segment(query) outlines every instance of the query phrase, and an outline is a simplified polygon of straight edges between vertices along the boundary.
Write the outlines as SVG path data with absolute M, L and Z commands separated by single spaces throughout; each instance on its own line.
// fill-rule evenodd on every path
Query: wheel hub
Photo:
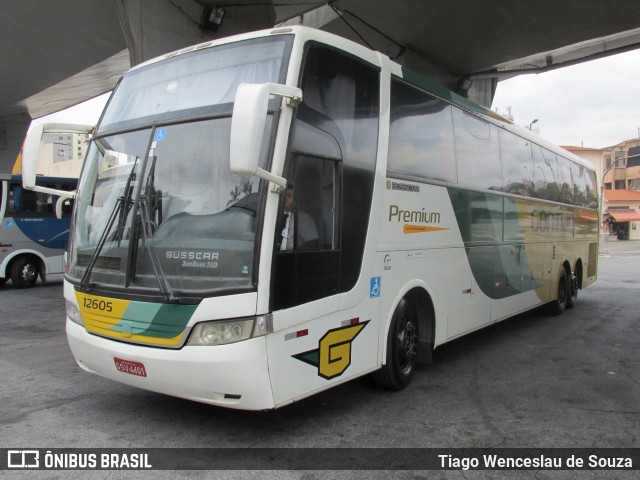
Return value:
M 418 340 L 416 327 L 412 321 L 409 320 L 404 322 L 398 334 L 398 338 L 399 348 L 398 347 L 399 364 L 403 370 L 411 368 L 417 356 L 417 348 Z
M 23 268 L 22 269 L 21 274 L 22 278 L 26 281 L 31 281 L 35 278 L 36 274 L 36 269 L 30 264 L 25 264 Z

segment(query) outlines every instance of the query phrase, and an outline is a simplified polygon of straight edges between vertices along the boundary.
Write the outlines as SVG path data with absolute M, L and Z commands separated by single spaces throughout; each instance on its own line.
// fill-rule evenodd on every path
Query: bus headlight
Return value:
M 229 321 L 220 321 L 202 322 L 195 325 L 188 340 L 187 345 L 193 346 L 200 345 L 220 345 L 234 343 L 255 337 L 264 335 L 272 330 L 271 315 L 258 316 L 258 317 L 233 320 Z
M 85 326 L 79 309 L 76 304 L 66 300 L 66 313 L 68 318 L 75 323 L 80 324 L 78 325 Z

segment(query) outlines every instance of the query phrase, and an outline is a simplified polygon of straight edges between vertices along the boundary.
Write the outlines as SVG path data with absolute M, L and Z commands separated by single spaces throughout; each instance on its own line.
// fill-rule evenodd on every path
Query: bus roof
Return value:
M 268 29 L 245 33 L 205 42 L 162 55 L 133 67 L 130 71 L 136 70 L 143 67 L 166 59 L 219 45 L 273 35 L 292 34 L 301 37 L 302 41 L 315 40 L 346 50 L 381 68 L 380 56 L 386 58 L 394 68 L 391 73 L 400 75 L 403 80 L 469 112 L 476 115 L 493 124 L 574 162 L 594 172 L 595 168 L 591 163 L 572 153 L 558 146 L 525 128 L 515 124 L 497 113 L 421 76 L 408 68 L 391 60 L 385 54 L 377 52 L 343 37 L 317 29 L 303 26 L 291 26 L 287 27 Z

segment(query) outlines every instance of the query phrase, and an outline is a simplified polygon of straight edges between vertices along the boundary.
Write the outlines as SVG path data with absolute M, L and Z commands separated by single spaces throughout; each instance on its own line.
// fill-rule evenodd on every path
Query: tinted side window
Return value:
M 10 193 L 10 199 L 8 213 L 16 214 L 35 215 L 42 215 L 53 214 L 52 199 L 51 195 L 39 192 L 23 189 L 21 185 L 12 183 Z
M 574 185 L 574 194 L 575 204 L 582 207 L 588 206 L 587 205 L 586 180 L 585 175 L 585 171 L 584 167 L 575 163 L 571 162 L 571 168 Z
M 453 112 L 456 157 L 457 159 L 458 182 L 463 185 L 468 185 L 488 189 L 501 191 L 503 186 L 500 159 L 500 152 L 497 128 L 486 122 L 455 108 Z
M 530 196 L 533 192 L 532 165 L 529 143 L 522 138 L 503 130 L 499 131 L 501 158 L 504 176 L 504 190 L 509 193 Z
M 353 288 L 360 274 L 372 200 L 378 137 L 379 99 L 379 71 L 373 66 L 337 50 L 312 43 L 306 49 L 300 85 L 303 91 L 303 101 L 297 108 L 287 162 L 284 173 L 292 187 L 293 211 L 298 213 L 298 220 L 294 220 L 293 245 L 279 243 L 274 261 L 272 305 L 276 309 L 302 304 Z M 276 233 L 278 242 L 284 236 L 285 220 L 281 219 L 282 225 Z
M 298 108 L 297 120 L 324 131 L 332 138 L 329 142 L 337 142 L 345 163 L 360 164 L 368 170 L 375 159 L 377 148 L 377 139 L 379 84 L 379 72 L 371 66 L 335 50 L 315 45 L 310 45 L 305 55 L 305 63 L 301 85 L 303 92 L 303 101 Z M 316 145 L 312 149 L 333 151 L 336 146 L 328 145 L 321 149 Z M 309 146 L 301 150 L 307 153 L 314 153 Z M 297 135 L 304 134 L 298 131 Z
M 455 155 L 452 118 L 452 107 L 445 102 L 412 87 L 395 80 L 391 84 L 391 114 L 389 140 L 388 171 L 393 173 L 456 183 Z
M 564 203 L 573 204 L 575 200 L 574 197 L 574 183 L 572 173 L 572 162 L 567 159 L 558 156 L 557 161 L 561 174 L 562 181 L 560 189 L 560 201 Z
M 598 205 L 598 193 L 597 188 L 596 177 L 595 172 L 588 170 L 587 169 L 585 178 L 586 182 L 587 207 L 596 209 Z
M 372 66 L 337 50 L 317 45 L 310 45 L 306 53 L 301 85 L 304 98 L 298 109 L 297 119 L 329 133 L 332 139 L 326 150 L 333 150 L 336 142 L 342 155 L 342 203 L 341 207 L 342 219 L 340 245 L 340 291 L 349 291 L 355 284 L 360 274 L 372 198 L 378 137 L 379 99 L 379 71 Z
M 543 162 L 542 167 L 544 172 L 546 183 L 545 199 L 553 201 L 560 201 L 560 190 L 562 182 L 562 178 L 559 167 L 554 154 L 544 149 L 540 149 L 542 153 L 542 160 Z

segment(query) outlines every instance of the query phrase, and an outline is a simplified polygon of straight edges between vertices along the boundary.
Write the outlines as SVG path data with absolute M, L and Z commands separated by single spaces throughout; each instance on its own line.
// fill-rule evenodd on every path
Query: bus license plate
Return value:
M 145 367 L 141 362 L 126 360 L 114 357 L 115 366 L 118 371 L 129 374 L 142 377 L 147 377 L 147 373 Z

